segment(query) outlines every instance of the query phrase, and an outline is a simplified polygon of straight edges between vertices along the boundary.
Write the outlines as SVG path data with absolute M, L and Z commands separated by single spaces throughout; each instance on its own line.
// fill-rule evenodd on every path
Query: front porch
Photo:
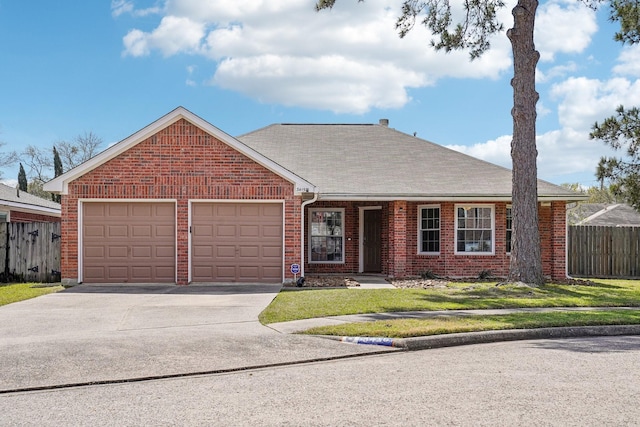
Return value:
M 444 277 L 477 277 L 485 271 L 496 277 L 506 277 L 509 268 L 511 229 L 510 203 L 503 201 L 490 202 L 414 201 L 368 201 L 318 201 L 305 208 L 305 274 L 365 274 L 369 273 L 398 278 L 416 276 L 428 272 Z M 565 201 L 539 204 L 539 212 L 544 275 L 557 278 L 565 278 Z
M 363 202 L 355 201 L 333 202 L 316 202 L 308 207 L 304 217 L 309 219 L 305 231 L 305 243 L 308 255 L 305 261 L 305 274 L 339 273 L 358 274 L 379 274 L 390 277 L 403 277 L 411 273 L 407 271 L 407 201 L 369 201 Z

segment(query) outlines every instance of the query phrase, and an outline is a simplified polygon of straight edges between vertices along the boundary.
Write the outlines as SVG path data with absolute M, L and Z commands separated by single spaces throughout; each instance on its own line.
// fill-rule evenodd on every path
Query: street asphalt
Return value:
M 300 426 L 318 427 L 333 426 L 470 426 L 524 426 L 637 426 L 640 419 L 640 337 L 621 336 L 505 342 L 417 351 L 403 351 L 296 365 L 151 381 L 93 385 L 32 392 L 0 394 L 0 425 L 45 427 L 70 426 Z

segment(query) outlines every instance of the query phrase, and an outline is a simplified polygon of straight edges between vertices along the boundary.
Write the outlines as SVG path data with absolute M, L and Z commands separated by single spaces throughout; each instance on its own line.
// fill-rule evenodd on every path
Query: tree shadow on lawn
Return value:
M 564 285 L 544 285 L 538 288 L 519 287 L 513 288 L 492 287 L 461 289 L 453 290 L 449 293 L 423 291 L 416 294 L 416 299 L 425 303 L 423 308 L 417 308 L 413 310 L 445 310 L 488 309 L 530 307 L 549 307 L 606 306 L 640 306 L 640 297 L 632 290 L 625 291 L 624 287 L 606 285 L 602 287 L 588 286 L 581 287 Z M 390 306 L 383 308 L 389 312 L 403 311 L 407 309 L 406 305 Z M 619 292 L 610 292 L 615 288 Z

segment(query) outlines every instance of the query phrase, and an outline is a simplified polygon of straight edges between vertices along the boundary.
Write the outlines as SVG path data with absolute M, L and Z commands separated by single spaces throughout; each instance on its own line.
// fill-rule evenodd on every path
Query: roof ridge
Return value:
M 615 204 L 611 205 L 608 205 L 591 215 L 577 223 L 576 225 L 583 225 L 588 222 L 602 215 L 615 209 L 620 206 L 622 205 L 620 204 Z
M 374 123 L 280 123 L 276 125 L 287 126 L 381 126 Z

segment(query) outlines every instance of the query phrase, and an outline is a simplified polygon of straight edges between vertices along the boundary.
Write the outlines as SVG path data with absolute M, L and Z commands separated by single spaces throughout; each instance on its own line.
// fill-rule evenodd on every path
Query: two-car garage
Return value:
M 82 203 L 81 250 L 81 261 L 82 281 L 86 283 L 175 283 L 177 271 L 176 259 L 179 248 L 177 234 L 175 202 L 139 201 L 91 201 Z M 283 202 L 207 202 L 195 201 L 190 203 L 189 248 L 189 267 L 191 282 L 281 282 L 283 271 Z

